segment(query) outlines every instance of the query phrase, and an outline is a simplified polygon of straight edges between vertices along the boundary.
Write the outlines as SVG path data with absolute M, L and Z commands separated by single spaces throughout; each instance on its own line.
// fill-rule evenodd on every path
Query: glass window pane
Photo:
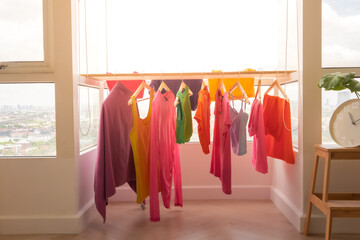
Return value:
M 360 1 L 324 0 L 322 2 L 322 67 L 326 68 L 335 67 L 360 67 L 360 46 L 359 42 L 360 36 Z
M 0 35 L 0 62 L 25 61 L 44 61 L 43 36 L 43 11 L 42 0 L 0 0 L 0 24 L 1 28 Z
M 291 119 L 292 140 L 294 146 L 298 146 L 298 118 L 299 120 L 298 111 L 298 95 L 299 97 L 298 90 L 298 86 L 299 86 L 298 82 L 294 82 L 296 83 L 284 84 L 283 86 L 284 90 L 289 98 L 290 99 Z
M 174 1 L 158 0 L 149 1 L 145 0 L 122 1 L 108 0 L 108 42 L 109 72 L 131 72 L 135 71 L 144 72 L 193 72 L 217 70 L 230 71 L 236 71 L 248 68 L 270 70 L 278 68 L 278 0 L 259 0 L 247 1 L 229 0 L 219 1 L 199 0 L 195 1 L 189 0 Z M 88 64 L 89 73 L 102 73 L 106 72 L 105 36 L 104 7 L 103 1 L 89 0 L 87 4 Z M 82 61 L 81 72 L 86 72 L 85 49 L 81 48 Z M 84 24 L 82 23 L 81 40 L 81 46 L 85 46 Z M 84 22 L 84 14 L 81 10 L 81 21 Z
M 56 156 L 55 108 L 55 92 L 53 83 L 36 83 L 24 84 L 0 84 L 0 156 Z
M 100 115 L 99 94 L 99 89 L 88 87 L 79 86 L 79 94 L 80 128 L 80 151 L 96 145 L 97 144 Z

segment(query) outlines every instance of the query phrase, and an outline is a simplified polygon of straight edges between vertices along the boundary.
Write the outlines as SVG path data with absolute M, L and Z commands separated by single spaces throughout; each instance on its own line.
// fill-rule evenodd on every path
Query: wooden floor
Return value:
M 298 232 L 287 220 L 277 208 L 270 200 L 257 200 L 253 201 L 243 200 L 213 200 L 209 201 L 188 201 L 184 202 L 184 207 L 180 208 L 171 206 L 171 209 L 164 209 L 161 205 L 161 222 L 149 222 L 149 209 L 142 210 L 139 205 L 132 203 L 112 203 L 107 208 L 107 221 L 104 225 L 99 215 L 94 220 L 81 234 L 75 235 L 14 235 L 0 236 L 0 240 L 42 240 L 46 239 L 57 240 L 116 240 L 120 239 L 129 240 L 145 240 L 149 239 L 153 240 L 218 239 L 225 240 L 229 239 L 262 240 L 266 239 L 273 240 L 324 239 L 324 235 L 313 235 L 306 237 Z M 333 234 L 332 240 L 347 240 L 360 239 L 360 235 L 345 235 Z

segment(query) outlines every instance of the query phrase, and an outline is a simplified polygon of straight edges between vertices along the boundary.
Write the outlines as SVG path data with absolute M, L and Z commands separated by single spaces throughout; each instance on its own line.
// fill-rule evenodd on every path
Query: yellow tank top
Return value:
M 234 84 L 239 80 L 244 90 L 249 98 L 255 96 L 254 85 L 254 78 L 239 78 L 241 79 L 235 78 L 224 78 L 223 81 L 227 92 L 228 91 L 229 91 Z M 221 79 L 208 79 L 208 81 L 210 92 L 210 97 L 211 101 L 215 101 L 215 94 L 220 83 Z M 237 88 L 232 92 L 232 96 L 239 97 L 241 99 L 242 95 L 241 91 Z M 246 71 L 255 71 L 251 69 L 250 69 L 246 69 Z M 215 72 L 222 72 L 220 71 L 212 71 Z
M 134 160 L 136 175 L 136 183 L 137 199 L 137 203 L 140 203 L 145 200 L 146 197 L 149 196 L 150 188 L 150 139 L 151 117 L 152 103 L 154 95 L 154 89 L 150 93 L 150 99 L 149 108 L 147 116 L 143 119 L 139 117 L 138 110 L 136 100 L 134 96 L 132 98 L 132 107 L 133 123 L 132 128 L 130 133 L 130 137 Z

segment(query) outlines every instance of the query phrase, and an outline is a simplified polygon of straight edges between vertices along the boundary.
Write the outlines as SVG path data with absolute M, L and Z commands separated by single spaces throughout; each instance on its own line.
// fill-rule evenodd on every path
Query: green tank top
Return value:
M 192 135 L 193 128 L 192 127 L 192 122 L 191 107 L 189 94 L 189 90 L 188 86 L 186 86 L 183 91 L 184 92 L 178 91 L 176 95 L 179 99 L 179 103 L 177 105 L 177 110 L 176 131 L 176 142 L 178 143 L 182 143 L 189 142 Z

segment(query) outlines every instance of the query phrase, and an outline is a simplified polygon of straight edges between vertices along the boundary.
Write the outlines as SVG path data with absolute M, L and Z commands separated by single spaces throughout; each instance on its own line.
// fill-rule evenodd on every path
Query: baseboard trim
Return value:
M 292 204 L 290 200 L 277 189 L 273 187 L 271 187 L 271 199 L 273 202 L 289 221 L 299 232 L 302 232 L 303 230 L 301 219 L 302 215 L 303 215 L 301 211 Z
M 306 219 L 306 214 L 304 214 L 291 203 L 290 200 L 277 189 L 272 187 L 271 190 L 271 199 L 278 208 L 285 216 L 296 229 L 301 233 L 303 233 Z M 360 230 L 358 226 L 360 226 L 360 218 L 333 218 L 332 229 L 332 233 L 337 233 L 360 234 Z M 326 217 L 318 210 L 313 206 L 311 219 L 310 224 L 309 233 L 318 234 L 324 234 L 326 229 Z
M 15 234 L 76 234 L 81 232 L 96 216 L 97 212 L 94 204 L 94 200 L 90 200 L 78 213 L 71 215 L 64 215 L 42 216 L 4 216 L 0 217 L 0 235 Z
M 270 199 L 270 185 L 250 185 L 248 186 L 232 186 L 232 195 L 227 195 L 223 193 L 221 186 L 184 186 L 182 190 L 183 192 L 183 200 L 203 200 L 238 199 Z M 132 191 L 130 187 L 125 186 L 118 188 L 116 194 L 109 199 L 109 201 L 136 201 L 136 194 Z M 174 193 L 171 194 L 174 196 Z

